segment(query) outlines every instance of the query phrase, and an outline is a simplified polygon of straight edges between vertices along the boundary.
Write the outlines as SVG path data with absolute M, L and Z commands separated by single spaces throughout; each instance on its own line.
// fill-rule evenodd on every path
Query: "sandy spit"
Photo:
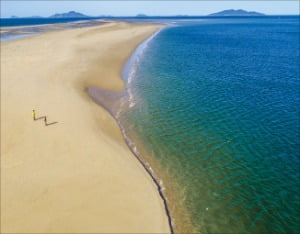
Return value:
M 121 22 L 114 22 L 94 27 L 80 28 L 48 33 L 12 41 L 1 42 L 1 233 L 170 233 L 168 222 L 163 203 L 152 180 L 129 150 L 116 123 L 109 113 L 91 101 L 84 88 L 90 86 L 113 90 L 121 90 L 125 83 L 119 78 L 123 64 L 137 45 L 159 29 L 160 25 L 132 24 Z M 48 123 L 59 122 L 45 127 L 43 119 L 34 121 L 30 113 L 35 109 L 37 117 L 46 116 Z

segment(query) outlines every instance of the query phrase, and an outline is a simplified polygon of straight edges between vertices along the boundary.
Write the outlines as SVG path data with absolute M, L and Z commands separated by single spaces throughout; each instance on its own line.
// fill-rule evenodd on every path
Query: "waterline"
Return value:
M 200 22 L 184 22 L 181 26 L 168 28 L 158 35 L 140 61 L 131 84 L 131 91 L 135 99 L 135 105 L 121 114 L 126 133 L 153 168 L 161 168 L 155 172 L 166 182 L 166 194 L 170 200 L 168 192 L 178 194 L 174 204 L 170 203 L 171 207 L 187 206 L 192 219 L 192 223 L 199 232 L 219 233 L 230 232 L 265 232 L 269 230 L 292 231 L 297 227 L 299 217 L 296 212 L 300 204 L 295 189 L 299 183 L 297 168 L 299 164 L 299 131 L 294 131 L 299 125 L 299 98 L 298 62 L 297 30 L 294 23 L 270 19 L 253 19 Z M 181 186 L 175 188 L 173 184 L 177 180 Z M 286 220 L 290 221 L 290 226 L 283 224 Z M 167 176 L 162 173 L 168 173 L 170 180 L 166 180 Z M 272 196 L 276 192 L 277 197 Z
M 130 85 L 135 74 L 135 67 L 138 66 L 140 60 L 144 51 L 148 46 L 149 42 L 163 29 L 160 29 L 139 45 L 135 50 L 130 57 L 126 62 L 122 71 L 122 76 L 126 83 L 126 89 L 123 91 L 117 92 L 105 90 L 98 88 L 88 87 L 87 91 L 91 98 L 109 112 L 118 124 L 121 131 L 124 139 L 127 145 L 135 157 L 143 167 L 149 175 L 156 186 L 159 194 L 163 202 L 165 211 L 167 216 L 169 227 L 172 234 L 174 233 L 174 225 L 168 205 L 168 200 L 164 192 L 165 189 L 163 185 L 163 181 L 160 179 L 158 177 L 150 165 L 141 156 L 141 155 L 133 141 L 127 136 L 125 129 L 122 124 L 121 117 L 121 112 L 128 108 L 132 108 L 135 104 L 134 102 L 133 95 L 130 89 Z

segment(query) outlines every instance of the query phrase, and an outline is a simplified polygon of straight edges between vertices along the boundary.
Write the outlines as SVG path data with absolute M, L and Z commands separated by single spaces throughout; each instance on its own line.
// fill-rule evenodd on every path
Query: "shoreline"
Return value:
M 87 87 L 86 91 L 90 97 L 99 105 L 107 111 L 116 121 L 122 133 L 124 139 L 129 149 L 142 166 L 149 175 L 156 186 L 159 194 L 164 203 L 166 215 L 167 215 L 170 228 L 172 234 L 177 231 L 182 232 L 182 231 L 195 232 L 195 230 L 191 223 L 188 211 L 182 206 L 176 209 L 172 208 L 172 204 L 176 204 L 181 198 L 171 193 L 180 190 L 180 185 L 176 182 L 168 175 L 164 171 L 156 162 L 155 158 L 151 159 L 149 157 L 149 153 L 145 148 L 141 148 L 140 141 L 135 138 L 132 140 L 124 128 L 122 124 L 120 113 L 123 110 L 129 109 L 135 105 L 130 89 L 131 89 L 130 85 L 132 81 L 135 67 L 139 66 L 139 62 L 150 41 L 158 34 L 167 27 L 171 26 L 167 25 L 157 31 L 139 44 L 128 59 L 124 63 L 121 75 L 127 86 L 120 91 L 112 91 L 94 87 Z M 175 185 L 175 190 L 170 189 L 169 186 L 164 186 L 163 181 L 172 183 L 172 189 Z M 176 222 L 175 226 L 175 220 L 180 220 L 183 219 L 182 222 Z M 185 217 L 183 218 L 181 213 L 185 213 Z M 156 173 L 152 168 L 152 167 L 156 169 Z
M 116 116 L 116 113 L 114 113 L 114 110 L 105 103 L 99 100 L 101 95 L 102 98 L 106 96 L 105 101 L 106 103 L 107 101 L 107 96 L 109 95 L 106 90 L 100 90 L 99 88 L 88 87 L 87 92 L 92 99 L 98 104 L 102 107 L 107 110 L 115 120 L 119 127 L 122 133 L 123 137 L 124 140 L 130 150 L 134 156 L 139 162 L 143 167 L 146 172 L 146 174 L 147 172 L 156 186 L 159 194 L 164 203 L 165 211 L 168 218 L 169 227 L 170 227 L 171 234 L 174 234 L 174 224 L 172 220 L 171 211 L 170 213 L 166 195 L 163 192 L 164 188 L 160 185 L 159 178 L 154 174 L 153 170 L 149 167 L 147 162 L 144 161 L 134 149 L 134 145 L 130 142 L 126 136 L 122 126 L 119 120 Z M 118 99 L 119 95 L 123 95 L 120 93 L 112 93 L 113 99 L 116 98 Z M 112 102 L 116 101 L 117 100 L 113 100 Z
M 99 88 L 91 87 L 87 87 L 86 90 L 88 94 L 95 102 L 108 111 L 117 123 L 123 136 L 123 138 L 131 152 L 143 167 L 144 169 L 149 175 L 156 186 L 159 194 L 164 203 L 165 211 L 167 216 L 171 234 L 174 234 L 174 224 L 172 220 L 171 212 L 170 212 L 166 196 L 163 191 L 164 189 L 159 182 L 161 179 L 157 177 L 147 162 L 142 159 L 137 152 L 136 153 L 132 144 L 126 136 L 125 132 L 120 122 L 117 115 L 116 110 L 120 108 L 120 98 L 126 96 L 126 92 L 129 97 L 128 90 L 129 79 L 130 74 L 130 70 L 134 65 L 137 58 L 143 51 L 148 45 L 148 44 L 156 35 L 162 31 L 166 27 L 163 27 L 151 35 L 145 40 L 140 43 L 133 51 L 129 58 L 123 63 L 123 67 L 120 79 L 121 77 L 126 83 L 125 88 L 121 91 L 115 92 L 113 91 L 103 90 Z
M 1 90 L 1 122 L 3 127 L 1 131 L 1 183 L 2 187 L 1 194 L 1 212 L 1 231 L 7 232 L 136 232 L 163 233 L 171 231 L 162 200 L 153 181 L 140 163 L 134 159 L 114 119 L 90 99 L 83 88 L 91 86 L 103 88 L 107 90 L 121 90 L 125 84 L 120 78 L 120 71 L 122 64 L 136 46 L 147 38 L 161 26 L 148 24 L 136 25 L 119 22 L 113 22 L 101 26 L 52 32 L 13 41 L 1 42 L 2 55 L 1 60 L 2 69 L 1 74 L 2 85 Z M 40 121 L 33 121 L 28 115 L 34 107 L 39 115 L 46 114 L 51 120 L 58 121 L 58 124 L 45 128 Z M 88 140 L 82 141 L 82 136 L 88 136 Z M 108 66 L 113 61 L 116 65 Z M 79 212 L 76 207 L 81 207 Z M 17 46 L 19 50 L 13 50 Z

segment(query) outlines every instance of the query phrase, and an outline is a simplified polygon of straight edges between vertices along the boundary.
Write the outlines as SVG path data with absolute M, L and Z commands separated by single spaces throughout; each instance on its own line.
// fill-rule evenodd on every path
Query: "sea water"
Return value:
M 3 27 L 23 26 L 39 25 L 48 24 L 67 23 L 77 21 L 83 21 L 88 20 L 97 19 L 99 18 L 93 18 L 88 17 L 84 18 L 0 18 L 0 26 Z
M 131 71 L 127 72 L 127 92 L 129 97 L 126 110 L 119 114 L 123 130 L 135 151 L 147 160 L 156 174 L 160 176 L 167 196 L 175 196 L 168 199 L 168 205 L 172 211 L 175 227 L 185 226 L 187 219 L 197 232 L 208 233 L 300 233 L 300 201 L 299 197 L 300 179 L 300 128 L 299 29 L 299 18 L 265 18 L 229 19 L 207 19 L 188 21 L 177 21 L 157 34 L 131 58 Z

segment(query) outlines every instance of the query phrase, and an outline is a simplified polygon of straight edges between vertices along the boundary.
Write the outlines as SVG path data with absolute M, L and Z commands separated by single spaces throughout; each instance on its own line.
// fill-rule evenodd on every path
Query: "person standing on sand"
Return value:
M 35 110 L 32 110 L 33 121 L 34 120 L 36 120 Z
M 44 120 L 45 126 L 47 126 L 47 117 L 45 115 Z

